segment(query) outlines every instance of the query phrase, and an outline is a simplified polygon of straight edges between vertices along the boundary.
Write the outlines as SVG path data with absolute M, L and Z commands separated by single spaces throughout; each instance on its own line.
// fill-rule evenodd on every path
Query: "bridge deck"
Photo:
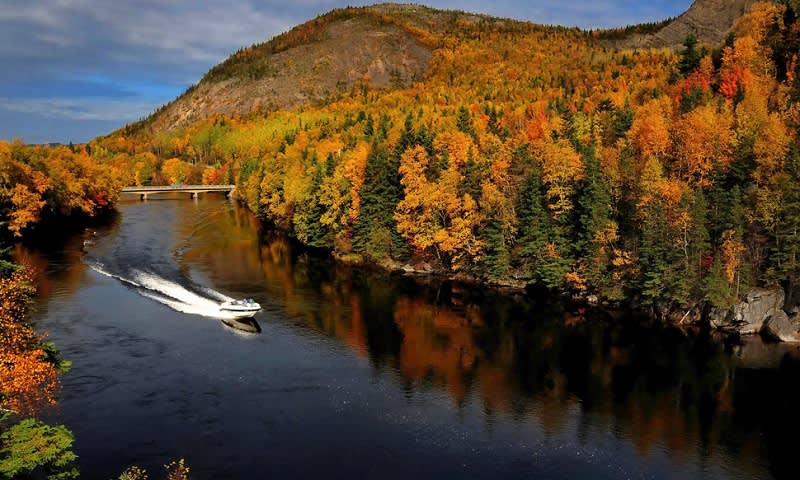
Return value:
M 173 192 L 185 192 L 189 193 L 196 192 L 215 192 L 219 191 L 224 192 L 228 192 L 235 189 L 235 185 L 175 185 L 173 186 L 132 186 L 123 188 L 121 193 L 133 193 L 137 194 L 148 193 Z
M 135 194 L 139 195 L 141 200 L 146 200 L 149 195 L 161 193 L 169 193 L 180 192 L 189 193 L 192 198 L 196 198 L 200 193 L 215 192 L 223 192 L 229 197 L 235 189 L 235 185 L 173 185 L 171 186 L 132 186 L 123 188 L 120 193 Z

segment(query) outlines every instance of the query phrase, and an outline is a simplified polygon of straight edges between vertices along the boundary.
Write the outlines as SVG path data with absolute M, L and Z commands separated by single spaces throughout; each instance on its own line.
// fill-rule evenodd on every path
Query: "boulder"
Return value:
M 734 329 L 732 308 L 727 308 L 725 309 L 717 307 L 711 307 L 706 314 L 709 324 L 714 328 L 724 330 Z
M 765 322 L 769 317 L 777 315 L 783 312 L 783 307 L 785 299 L 785 295 L 783 290 L 779 288 L 773 289 L 765 289 L 757 288 L 748 292 L 743 302 L 733 307 L 731 322 L 741 334 L 757 334 L 761 332 Z M 777 318 L 774 322 L 781 322 L 782 318 Z
M 792 283 L 787 285 L 786 292 L 786 297 L 784 307 L 784 311 L 786 311 L 790 316 L 797 313 L 800 313 L 800 285 L 796 285 Z
M 794 314 L 791 318 L 782 310 L 778 310 L 771 315 L 764 321 L 760 332 L 764 337 L 785 342 L 800 342 L 800 316 Z

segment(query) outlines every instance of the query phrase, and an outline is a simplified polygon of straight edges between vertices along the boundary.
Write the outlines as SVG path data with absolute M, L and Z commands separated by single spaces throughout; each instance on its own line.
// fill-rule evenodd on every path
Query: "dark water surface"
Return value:
M 632 318 L 444 285 L 421 287 L 406 279 L 344 267 L 298 249 L 281 236 L 262 232 L 254 216 L 211 194 L 195 202 L 179 197 L 120 203 L 119 215 L 98 230 L 86 254 L 80 252 L 85 233 L 46 247 L 19 249 L 18 255 L 41 268 L 38 328 L 47 332 L 74 367 L 64 378 L 62 400 L 52 419 L 65 423 L 76 435 L 75 446 L 84 478 L 114 479 L 129 464 L 147 467 L 155 479 L 166 462 L 184 456 L 195 478 L 309 478 L 590 478 L 796 478 L 797 438 L 800 425 L 800 365 L 796 348 L 751 342 L 730 346 L 702 335 L 646 326 Z M 255 317 L 262 333 L 253 335 L 230 328 L 214 317 L 216 303 L 226 296 L 255 298 L 265 309 Z

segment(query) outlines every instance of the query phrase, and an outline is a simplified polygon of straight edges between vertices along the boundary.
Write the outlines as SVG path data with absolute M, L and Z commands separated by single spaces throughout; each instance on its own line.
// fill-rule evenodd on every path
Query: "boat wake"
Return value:
M 153 273 L 134 269 L 124 276 L 114 274 L 107 271 L 101 263 L 92 263 L 88 265 L 95 271 L 103 275 L 116 279 L 137 291 L 140 295 L 163 304 L 177 311 L 188 314 L 220 319 L 235 319 L 238 315 L 234 312 L 220 311 L 220 303 L 234 301 L 234 299 L 207 287 L 195 286 L 190 289 L 178 283 L 166 279 Z

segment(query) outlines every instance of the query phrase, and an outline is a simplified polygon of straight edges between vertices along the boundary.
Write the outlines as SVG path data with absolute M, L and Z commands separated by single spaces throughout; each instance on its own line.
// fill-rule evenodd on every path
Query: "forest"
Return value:
M 328 249 L 344 261 L 376 263 L 391 268 L 410 266 L 501 285 L 536 285 L 584 298 L 590 295 L 613 301 L 635 298 L 642 305 L 690 305 L 702 302 L 727 307 L 754 285 L 793 285 L 799 274 L 797 225 L 800 215 L 798 132 L 798 2 L 760 3 L 747 14 L 720 48 L 709 49 L 689 35 L 682 50 L 615 50 L 602 46 L 602 33 L 524 25 L 463 21 L 448 38 L 435 38 L 436 32 L 420 32 L 436 49 L 426 78 L 404 89 L 373 90 L 367 80 L 344 97 L 324 106 L 230 117 L 218 115 L 179 130 L 151 132 L 133 125 L 91 142 L 92 157 L 123 166 L 136 184 L 236 183 L 240 198 L 267 223 L 290 232 L 305 245 Z
M 683 50 L 614 50 L 603 46 L 600 33 L 516 23 L 462 22 L 443 39 L 434 32 L 416 32 L 436 47 L 426 78 L 405 88 L 376 90 L 366 80 L 344 97 L 323 106 L 287 111 L 261 111 L 245 117 L 217 115 L 179 130 L 154 132 L 131 126 L 97 139 L 80 149 L 27 147 L 18 142 L 0 144 L 3 161 L 3 214 L 7 230 L 16 235 L 46 212 L 90 214 L 105 205 L 124 184 L 236 183 L 239 198 L 266 222 L 291 233 L 303 244 L 330 250 L 342 260 L 433 271 L 500 285 L 535 285 L 577 296 L 594 296 L 612 301 L 636 298 L 644 306 L 658 303 L 730 305 L 753 285 L 792 285 L 798 277 L 799 158 L 798 147 L 798 2 L 762 3 L 741 19 L 723 46 L 710 50 L 688 36 Z
M 73 223 L 100 215 L 111 209 L 128 177 L 125 171 L 90 156 L 85 145 L 52 147 L 30 146 L 18 141 L 9 143 L 0 141 L 0 291 L 0 433 L 0 478 L 26 478 L 30 475 L 40 475 L 56 479 L 78 478 L 79 474 L 76 464 L 77 457 L 72 450 L 73 435 L 64 425 L 50 425 L 38 420 L 56 407 L 60 386 L 59 376 L 69 370 L 70 363 L 62 358 L 55 346 L 29 322 L 29 314 L 36 292 L 32 267 L 11 262 L 10 250 L 14 241 L 25 235 L 30 235 L 42 224 L 69 217 Z
M 0 423 L 20 418 L 1 437 L 0 474 L 10 476 L 46 465 L 53 478 L 75 478 L 72 436 L 65 428 L 46 425 L 33 419 L 57 397 L 59 373 L 69 367 L 25 319 L 34 291 L 29 271 L 8 261 L 8 245 L 49 219 L 94 217 L 113 207 L 123 185 L 236 184 L 238 198 L 269 225 L 288 232 L 306 246 L 328 250 L 342 261 L 437 273 L 497 285 L 543 288 L 575 297 L 634 303 L 655 311 L 659 305 L 681 307 L 702 304 L 728 308 L 752 287 L 782 285 L 790 294 L 800 279 L 800 102 L 800 1 L 756 4 L 719 49 L 700 45 L 689 35 L 683 49 L 614 50 L 603 45 L 604 37 L 622 35 L 508 22 L 461 21 L 445 35 L 404 24 L 402 18 L 382 19 L 404 27 L 435 49 L 426 76 L 410 85 L 376 90 L 366 78 L 349 93 L 326 104 L 289 111 L 259 110 L 248 116 L 214 116 L 174 131 L 152 131 L 137 123 L 80 146 L 45 147 L 0 141 L 0 383 Z M 253 46 L 210 72 L 223 79 L 247 69 L 247 58 L 263 46 Z M 31 464 L 24 463 L 25 449 L 44 443 L 53 447 Z M 287 37 L 293 41 L 312 41 L 320 21 Z M 356 8 L 338 15 L 366 15 Z

